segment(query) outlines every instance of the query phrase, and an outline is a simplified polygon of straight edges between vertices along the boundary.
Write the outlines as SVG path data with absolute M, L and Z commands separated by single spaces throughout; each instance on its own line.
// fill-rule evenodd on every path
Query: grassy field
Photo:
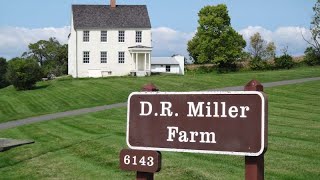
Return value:
M 283 80 L 294 79 L 309 77 L 316 77 L 320 76 L 320 66 L 318 67 L 305 67 L 289 70 L 251 72 L 243 72 L 224 74 L 208 73 L 210 74 L 197 74 L 189 73 L 184 76 L 170 75 L 166 75 L 136 78 L 134 77 L 122 77 L 91 79 L 73 79 L 69 78 L 45 82 L 38 82 L 37 89 L 29 91 L 15 91 L 12 86 L 0 90 L 0 123 L 16 119 L 51 113 L 101 105 L 111 104 L 119 102 L 125 102 L 129 94 L 134 91 L 139 91 L 144 84 L 152 82 L 159 87 L 161 91 L 178 91 L 205 90 L 220 87 L 243 85 L 252 79 L 257 79 L 262 82 L 267 82 Z
M 50 179 L 54 178 L 79 179 L 134 179 L 134 173 L 120 171 L 118 156 L 121 149 L 126 147 L 125 141 L 126 111 L 125 107 L 86 115 L 65 118 L 54 121 L 39 123 L 6 130 L 0 131 L 0 137 L 34 139 L 37 143 L 30 145 L 22 146 L 0 154 L 0 173 L 2 179 Z M 297 179 L 306 180 L 319 179 L 320 175 L 320 100 L 319 95 L 320 81 L 265 89 L 269 98 L 269 143 L 268 150 L 265 156 L 265 163 L 266 179 Z M 156 174 L 155 179 L 244 179 L 244 158 L 236 156 L 214 155 L 163 152 L 163 164 L 161 172 Z

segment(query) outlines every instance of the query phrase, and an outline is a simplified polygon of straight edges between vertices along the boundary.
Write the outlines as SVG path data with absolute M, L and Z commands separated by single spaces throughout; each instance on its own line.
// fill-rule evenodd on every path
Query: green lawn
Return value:
M 220 87 L 243 85 L 252 79 L 257 79 L 262 82 L 267 82 L 283 80 L 294 79 L 309 77 L 320 77 L 320 66 L 316 67 L 303 67 L 290 70 L 247 72 L 243 72 L 224 74 L 208 73 L 210 74 L 197 74 L 189 73 L 184 76 L 166 75 L 136 78 L 134 77 L 121 77 L 93 79 L 73 79 L 69 78 L 45 82 L 38 83 L 37 89 L 29 91 L 15 91 L 12 86 L 0 90 L 0 123 L 16 119 L 19 119 L 33 116 L 82 108 L 116 103 L 126 101 L 129 94 L 134 91 L 140 91 L 142 85 L 147 83 L 152 82 L 159 87 L 161 91 L 180 91 L 205 90 Z
M 79 116 L 65 118 L 54 121 L 38 123 L 11 129 L 0 131 L 0 137 L 28 139 L 34 139 L 37 143 L 30 145 L 22 146 L 0 154 L 0 174 L 2 179 L 50 179 L 54 178 L 75 179 L 134 179 L 134 173 L 121 171 L 119 167 L 119 161 L 118 156 L 121 149 L 126 147 L 125 141 L 126 113 L 125 107 Z M 306 180 L 319 179 L 320 175 L 320 100 L 319 95 L 320 81 L 270 88 L 265 88 L 269 98 L 269 143 L 268 150 L 265 156 L 265 165 L 266 179 L 297 179 Z M 163 152 L 163 164 L 161 172 L 156 174 L 156 179 L 244 179 L 244 158 L 236 156 L 196 154 L 188 153 L 175 153 Z

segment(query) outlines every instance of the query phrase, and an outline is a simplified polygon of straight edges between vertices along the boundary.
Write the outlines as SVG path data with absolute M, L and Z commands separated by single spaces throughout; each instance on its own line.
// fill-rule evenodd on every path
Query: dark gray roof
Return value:
M 151 28 L 151 25 L 146 5 L 117 5 L 116 8 L 112 8 L 108 5 L 72 5 L 73 19 L 75 29 L 87 29 L 93 28 L 97 29 L 122 28 Z

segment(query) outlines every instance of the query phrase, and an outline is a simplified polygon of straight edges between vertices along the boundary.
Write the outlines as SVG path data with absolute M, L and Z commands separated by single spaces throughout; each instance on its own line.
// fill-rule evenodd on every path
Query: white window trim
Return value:
M 106 51 L 100 51 L 100 64 L 107 64 L 108 62 L 108 52 Z M 102 53 L 106 53 L 106 56 L 104 57 L 102 57 Z M 102 58 L 105 58 L 105 62 L 102 62 Z
M 100 42 L 103 43 L 108 43 L 108 31 L 100 31 Z M 102 41 L 102 36 L 103 38 L 102 34 L 104 34 L 101 32 L 105 32 L 106 34 L 105 39 L 106 37 L 106 41 Z
M 86 30 L 83 31 L 82 41 L 85 43 L 91 42 L 90 41 L 90 31 Z M 88 32 L 88 36 L 86 37 L 85 36 L 86 33 L 84 32 Z M 88 39 L 88 41 L 85 41 L 85 38 L 89 38 Z
M 85 64 L 89 64 L 90 62 L 90 51 L 83 51 L 82 63 Z M 86 56 L 87 56 L 89 57 L 85 57 Z M 86 60 L 84 59 L 86 58 Z M 85 55 L 86 54 L 88 55 Z
M 125 52 L 123 51 L 119 51 L 118 54 L 118 63 L 120 64 L 124 64 L 125 62 Z M 123 57 L 120 57 L 120 53 L 123 53 Z M 123 62 L 119 60 L 121 59 L 119 58 L 123 58 Z
M 171 72 L 171 66 L 170 65 L 166 65 L 166 69 L 165 67 L 166 71 L 166 72 Z M 170 70 L 168 71 L 167 71 L 167 67 L 170 67 L 168 69 Z
M 143 39 L 142 32 L 143 31 L 136 31 L 135 42 L 138 43 L 142 43 L 142 37 Z M 140 37 L 140 42 L 136 41 L 138 40 L 138 32 L 140 32 L 140 36 L 139 39 Z
M 125 31 L 118 31 L 118 43 L 125 43 L 125 33 L 126 35 Z M 120 42 L 120 32 L 123 32 L 123 42 Z

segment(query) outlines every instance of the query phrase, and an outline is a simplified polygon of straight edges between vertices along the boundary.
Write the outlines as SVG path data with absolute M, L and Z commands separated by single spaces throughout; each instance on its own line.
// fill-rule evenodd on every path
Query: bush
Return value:
M 283 55 L 279 57 L 276 57 L 274 61 L 275 65 L 275 68 L 278 69 L 289 69 L 293 67 L 294 66 L 294 62 L 293 59 L 290 55 L 286 54 Z
M 250 69 L 255 70 L 264 70 L 269 69 L 269 65 L 268 65 L 267 61 L 263 60 L 259 57 L 255 57 L 253 58 L 249 61 L 249 65 Z
M 18 90 L 25 90 L 32 89 L 35 85 L 37 81 L 41 80 L 42 74 L 41 68 L 40 67 L 38 63 L 33 59 L 26 59 L 16 58 L 9 61 L 6 76 L 8 81 Z
M 305 51 L 304 53 L 305 53 L 304 61 L 307 65 L 312 66 L 316 65 L 320 65 L 320 57 L 312 47 L 308 47 Z
M 238 71 L 238 68 L 236 63 L 232 61 L 227 61 L 225 62 L 223 61 L 219 63 L 217 67 L 217 72 L 220 73 L 225 73 Z
M 5 58 L 1 58 L 0 56 L 0 88 L 2 88 L 8 86 L 9 84 L 5 77 L 5 76 L 7 69 L 7 62 Z

